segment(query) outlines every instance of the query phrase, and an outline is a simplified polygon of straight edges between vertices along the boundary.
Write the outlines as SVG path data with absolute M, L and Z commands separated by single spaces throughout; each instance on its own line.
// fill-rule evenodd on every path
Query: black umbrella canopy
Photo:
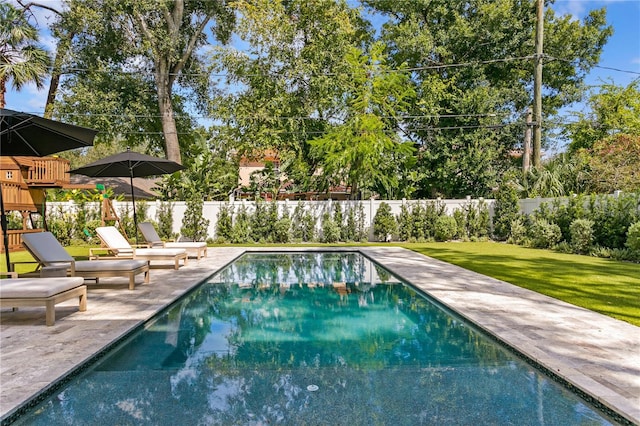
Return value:
M 133 180 L 134 177 L 143 177 L 170 174 L 186 168 L 180 164 L 170 160 L 151 156 L 131 151 L 128 148 L 127 151 L 109 156 L 79 168 L 70 171 L 70 173 L 86 175 L 92 177 L 129 177 L 132 197 L 133 213 L 135 238 L 137 244 L 137 224 Z
M 44 156 L 67 150 L 91 146 L 97 132 L 96 130 L 64 123 L 21 112 L 2 108 L 0 112 L 0 155 L 7 156 Z M 7 270 L 10 270 L 10 263 L 8 247 L 7 221 L 3 201 L 1 187 L 0 189 L 0 224 L 3 234 Z
M 67 150 L 91 146 L 95 137 L 97 130 L 82 127 L 40 117 L 31 114 L 5 109 L 0 109 L 0 155 L 9 156 L 44 156 Z
M 79 174 L 94 177 L 143 177 L 170 174 L 186 168 L 180 164 L 166 159 L 151 156 L 127 150 L 127 151 L 109 156 L 79 168 L 70 171 L 70 173 Z

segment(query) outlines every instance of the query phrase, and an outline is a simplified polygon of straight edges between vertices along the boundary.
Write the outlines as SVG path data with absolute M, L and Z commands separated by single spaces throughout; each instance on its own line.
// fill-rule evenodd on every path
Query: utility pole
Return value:
M 534 100 L 533 111 L 534 115 L 533 132 L 533 167 L 538 168 L 541 163 L 541 137 L 542 115 L 542 80 L 543 58 L 543 37 L 544 15 L 544 0 L 536 0 L 537 5 L 536 10 L 536 24 L 535 57 L 534 94 Z
M 527 111 L 526 120 L 526 126 L 524 139 L 523 146 L 523 161 L 522 165 L 523 169 L 523 174 L 525 174 L 530 170 L 531 151 L 532 129 L 532 109 L 530 106 Z

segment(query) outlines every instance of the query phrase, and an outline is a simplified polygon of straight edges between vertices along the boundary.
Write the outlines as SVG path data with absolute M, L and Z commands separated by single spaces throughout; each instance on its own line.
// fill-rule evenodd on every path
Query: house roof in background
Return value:
M 94 186 L 97 184 L 102 184 L 107 188 L 111 188 L 116 195 L 122 195 L 127 200 L 131 200 L 131 193 L 130 178 L 126 177 L 107 177 L 95 178 L 82 175 L 71 175 L 69 189 L 80 186 L 85 187 L 88 185 Z M 134 178 L 133 182 L 135 199 L 154 199 L 160 196 L 154 189 L 157 183 L 161 179 L 157 178 L 148 179 L 146 178 Z

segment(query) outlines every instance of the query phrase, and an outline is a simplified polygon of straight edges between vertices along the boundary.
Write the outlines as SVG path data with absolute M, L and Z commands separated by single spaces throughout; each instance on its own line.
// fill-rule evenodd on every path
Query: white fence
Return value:
M 287 208 L 290 216 L 299 203 L 307 210 L 311 211 L 317 221 L 316 228 L 320 229 L 321 219 L 324 213 L 333 214 L 335 204 L 339 204 L 344 214 L 351 209 L 358 209 L 361 203 L 364 216 L 364 223 L 365 229 L 369 229 L 370 240 L 372 236 L 372 223 L 379 206 L 384 202 L 390 206 L 393 214 L 397 216 L 400 212 L 403 204 L 410 205 L 419 201 L 423 203 L 436 200 L 377 200 L 372 199 L 359 201 L 338 201 L 334 200 L 320 201 L 277 201 L 279 215 Z M 204 201 L 203 206 L 203 217 L 209 221 L 209 226 L 207 232 L 208 236 L 214 238 L 216 234 L 217 217 L 221 209 L 226 206 L 232 207 L 236 215 L 243 205 L 250 214 L 255 210 L 255 202 L 242 200 L 228 201 Z M 55 215 L 60 211 L 71 214 L 76 214 L 78 206 L 72 201 L 67 202 L 47 202 L 47 216 Z M 179 234 L 186 208 L 186 202 L 182 201 L 170 202 L 173 213 L 173 225 L 172 232 Z M 478 204 L 481 200 L 468 198 L 461 200 L 437 200 L 445 206 L 447 214 L 452 215 L 455 210 L 459 209 L 466 203 Z M 146 202 L 146 218 L 157 222 L 161 201 Z M 122 211 L 132 213 L 132 205 L 130 201 L 119 201 L 113 200 L 112 203 L 115 211 L 120 215 Z M 100 203 L 87 203 L 86 207 L 99 213 Z M 494 200 L 484 200 L 492 215 Z M 143 208 L 143 202 L 137 201 L 136 205 L 138 209 Z
M 359 201 L 338 201 L 334 200 L 320 201 L 277 201 L 280 215 L 286 208 L 291 216 L 299 202 L 306 209 L 310 210 L 317 220 L 316 228 L 320 230 L 320 221 L 324 213 L 333 214 L 335 204 L 341 205 L 343 213 L 351 209 L 356 209 L 361 203 L 364 216 L 364 227 L 369 230 L 370 241 L 372 237 L 372 223 L 379 206 L 384 202 L 390 206 L 393 214 L 397 216 L 400 212 L 403 204 L 409 205 L 419 202 L 423 203 L 436 200 L 377 200 L 371 199 Z M 207 235 L 214 239 L 216 235 L 216 227 L 218 214 L 224 206 L 231 206 L 235 215 L 244 205 L 248 213 L 252 213 L 255 209 L 255 202 L 243 200 L 231 200 L 227 201 L 205 201 L 203 205 L 203 217 L 209 221 Z M 481 200 L 486 204 L 492 218 L 495 199 L 473 199 L 468 197 L 464 199 L 438 199 L 437 201 L 444 204 L 447 214 L 452 215 L 454 211 L 469 203 L 477 205 Z M 171 202 L 173 214 L 173 233 L 179 234 L 186 208 L 186 202 L 182 201 Z M 551 203 L 556 199 L 550 198 L 520 199 L 520 211 L 529 215 L 543 203 Z M 47 215 L 49 216 L 60 210 L 72 214 L 77 211 L 77 205 L 72 201 L 69 202 L 47 202 Z M 160 201 L 146 202 L 147 214 L 147 219 L 157 221 L 161 203 Z M 132 209 L 131 201 L 113 201 L 115 212 L 128 211 L 131 215 Z M 99 211 L 101 203 L 89 203 L 89 208 Z M 138 208 L 142 208 L 142 202 L 137 202 Z

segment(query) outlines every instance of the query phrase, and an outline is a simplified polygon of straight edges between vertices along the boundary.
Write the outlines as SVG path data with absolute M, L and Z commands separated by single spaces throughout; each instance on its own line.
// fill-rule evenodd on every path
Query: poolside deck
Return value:
M 398 247 L 365 247 L 360 251 L 492 334 L 516 348 L 635 424 L 640 424 L 640 328 L 515 286 L 450 265 Z M 142 323 L 210 275 L 243 253 L 243 248 L 209 248 L 209 257 L 189 264 L 178 271 L 170 269 L 152 269 L 150 285 L 139 284 L 134 291 L 127 290 L 127 279 L 102 279 L 100 288 L 90 287 L 87 312 L 79 312 L 72 302 L 57 305 L 55 326 L 44 326 L 44 309 L 21 308 L 18 312 L 2 311 L 0 325 L 0 416 L 5 424 L 18 409 L 106 346 Z M 278 251 L 310 250 L 297 248 Z

